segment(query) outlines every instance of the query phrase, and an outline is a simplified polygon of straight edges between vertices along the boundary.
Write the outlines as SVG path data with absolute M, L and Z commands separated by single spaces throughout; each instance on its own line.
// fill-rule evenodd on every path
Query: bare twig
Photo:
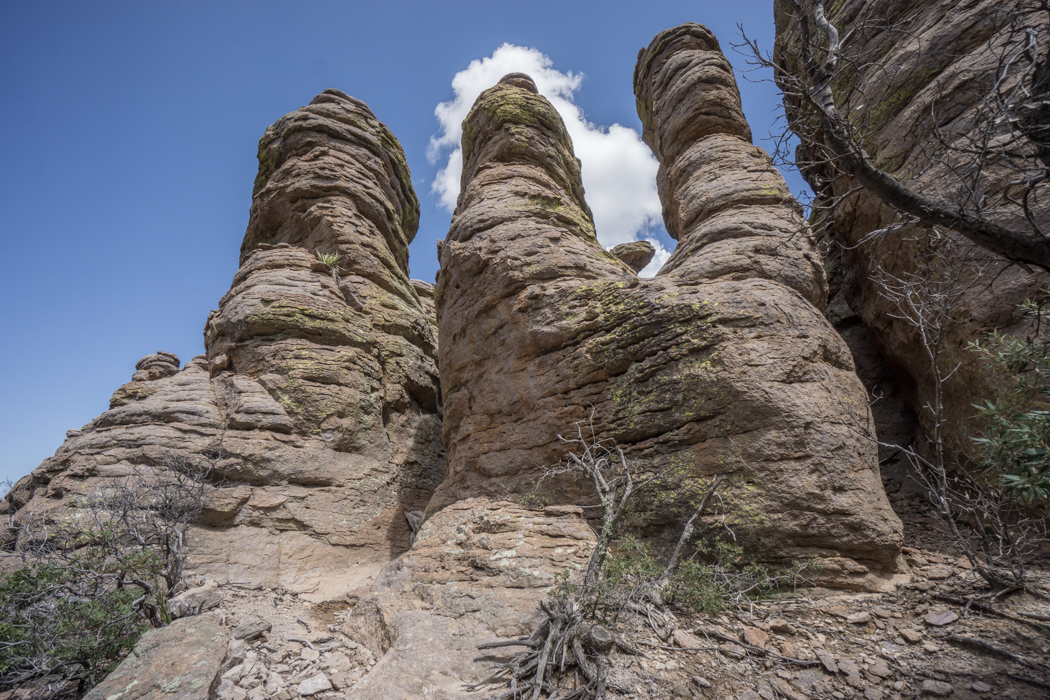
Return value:
M 1018 656 L 1007 650 L 992 644 L 984 640 L 977 638 L 954 635 L 949 635 L 943 638 L 946 642 L 947 641 L 984 650 L 1024 666 L 1032 666 L 1032 663 Z

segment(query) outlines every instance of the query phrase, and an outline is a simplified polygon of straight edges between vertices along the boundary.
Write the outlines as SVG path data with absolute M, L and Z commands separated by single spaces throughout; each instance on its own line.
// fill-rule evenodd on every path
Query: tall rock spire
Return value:
M 661 33 L 640 58 L 636 84 L 647 138 L 662 161 L 660 187 L 669 228 L 680 241 L 672 259 L 655 279 L 644 279 L 599 246 L 579 182 L 579 166 L 555 109 L 522 78 L 508 80 L 481 94 L 465 122 L 463 187 L 449 234 L 442 247 L 437 300 L 448 471 L 430 506 L 431 511 L 467 497 L 525 495 L 538 489 L 555 501 L 580 502 L 586 486 L 541 478 L 565 456 L 560 438 L 582 421 L 585 432 L 620 443 L 637 474 L 661 474 L 662 489 L 642 509 L 650 532 L 677 533 L 698 489 L 715 473 L 732 476 L 726 492 L 735 527 L 768 559 L 822 557 L 824 582 L 866 588 L 884 587 L 900 553 L 901 527 L 882 490 L 874 444 L 861 434 L 869 410 L 846 347 L 820 314 L 827 284 L 798 207 L 764 153 L 751 145 L 731 72 L 712 35 L 697 24 Z
M 743 114 L 738 88 L 730 65 L 712 32 L 700 24 L 689 23 L 661 32 L 640 52 L 633 80 L 638 109 L 643 125 L 643 139 L 659 159 L 658 186 L 667 232 L 680 243 L 661 271 L 681 278 L 726 279 L 766 278 L 795 289 L 821 311 L 827 303 L 827 283 L 819 254 L 814 245 L 800 207 L 766 152 L 751 143 L 751 130 Z
M 278 586 L 326 600 L 371 581 L 381 566 L 408 547 L 411 531 L 404 513 L 424 508 L 444 469 L 435 345 L 432 326 L 408 277 L 408 245 L 418 226 L 419 207 L 399 143 L 363 103 L 333 89 L 269 127 L 260 142 L 259 171 L 238 273 L 205 327 L 205 353 L 179 370 L 178 358 L 162 353 L 144 358 L 131 382 L 114 393 L 110 410 L 70 437 L 57 453 L 16 486 L 6 505 L 23 517 L 59 517 L 76 499 L 138 469 L 161 469 L 175 460 L 211 465 L 211 479 L 221 484 L 210 491 L 202 519 L 188 534 L 189 569 L 227 583 Z

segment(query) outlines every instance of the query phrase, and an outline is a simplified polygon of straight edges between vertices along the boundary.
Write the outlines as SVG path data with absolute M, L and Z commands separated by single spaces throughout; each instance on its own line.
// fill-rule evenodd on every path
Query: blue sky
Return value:
M 454 150 L 448 132 L 454 119 L 434 116 L 439 103 L 456 104 L 455 75 L 484 79 L 481 63 L 505 44 L 535 50 L 529 56 L 549 59 L 550 84 L 561 91 L 600 151 L 613 124 L 640 131 L 630 82 L 637 53 L 658 31 L 691 20 L 713 28 L 738 72 L 746 112 L 760 146 L 777 113 L 774 87 L 740 79 L 744 61 L 730 49 L 739 22 L 768 49 L 773 43 L 772 0 L 665 2 L 347 2 L 6 2 L 0 8 L 0 130 L 5 136 L 0 181 L 0 479 L 25 475 L 59 447 L 67 429 L 81 427 L 107 408 L 110 394 L 130 378 L 136 360 L 158 349 L 177 353 L 184 363 L 203 351 L 202 324 L 230 285 L 248 215 L 258 139 L 268 125 L 330 86 L 366 101 L 403 145 L 422 206 L 421 227 L 410 252 L 411 276 L 433 282 L 436 241 L 447 233 L 450 215 L 434 187 Z M 629 167 L 633 135 L 620 130 L 620 141 Z M 669 247 L 674 243 L 656 227 L 644 234 Z

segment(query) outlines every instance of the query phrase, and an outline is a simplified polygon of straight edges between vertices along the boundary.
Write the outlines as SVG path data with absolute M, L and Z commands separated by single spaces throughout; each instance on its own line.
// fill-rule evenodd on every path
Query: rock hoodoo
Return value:
M 419 208 L 399 143 L 363 103 L 331 89 L 270 127 L 260 142 L 259 171 L 238 273 L 205 328 L 206 355 L 192 360 L 181 371 L 176 357 L 162 352 L 139 361 L 133 380 L 115 392 L 110 410 L 70 437 L 57 453 L 17 485 L 7 500 L 19 517 L 56 516 L 76 498 L 137 468 L 162 466 L 174 459 L 212 465 L 211 477 L 222 485 L 210 494 L 202 522 L 191 530 L 187 547 L 192 570 L 224 582 L 276 586 L 325 599 L 368 582 L 385 563 L 408 547 L 410 531 L 404 512 L 422 510 L 443 473 L 435 341 L 430 321 L 408 277 L 407 246 L 417 228 Z
M 640 272 L 652 261 L 656 251 L 654 246 L 647 241 L 642 240 L 620 244 L 610 249 L 610 253 L 615 257 L 623 262 L 636 272 Z
M 737 524 L 779 557 L 822 557 L 827 579 L 846 586 L 879 587 L 881 576 L 895 568 L 902 532 L 880 486 L 875 448 L 850 422 L 868 420 L 866 400 L 846 347 L 820 313 L 827 295 L 823 272 L 796 203 L 763 152 L 752 145 L 729 64 L 707 28 L 692 24 L 661 33 L 640 56 L 635 81 L 646 138 L 661 161 L 659 185 L 668 229 L 680 244 L 657 278 L 644 280 L 598 245 L 570 140 L 558 115 L 544 97 L 505 82 L 482 93 L 465 121 L 463 187 L 448 237 L 441 248 L 437 299 L 448 470 L 429 507 L 432 512 L 467 497 L 527 494 L 565 452 L 558 438 L 578 421 L 592 421 L 595 435 L 621 443 L 636 471 L 662 473 L 669 484 L 668 504 L 649 524 L 672 525 L 698 484 L 713 474 L 734 474 L 738 485 Z M 561 484 L 552 497 L 574 502 L 584 495 Z
M 652 245 L 632 244 L 605 252 L 597 239 L 571 140 L 559 115 L 525 74 L 510 74 L 478 97 L 463 126 L 463 186 L 448 236 L 441 246 L 437 288 L 408 278 L 407 247 L 417 228 L 419 209 L 400 145 L 364 104 L 335 89 L 271 125 L 262 138 L 251 215 L 233 284 L 205 325 L 205 353 L 180 369 L 178 358 L 162 352 L 143 358 L 104 414 L 78 432 L 8 495 L 1 509 L 17 520 L 59 518 L 82 496 L 140 469 L 162 469 L 176 460 L 210 467 L 215 484 L 188 538 L 189 570 L 205 579 L 194 596 L 230 584 L 264 588 L 247 607 L 275 611 L 290 594 L 341 608 L 323 621 L 323 636 L 300 618 L 266 621 L 251 613 L 212 680 L 216 698 L 261 694 L 287 699 L 335 688 L 356 698 L 489 696 L 468 686 L 489 674 L 477 644 L 530 633 L 558 575 L 583 570 L 596 538 L 584 514 L 592 499 L 585 484 L 542 477 L 566 455 L 560 436 L 576 426 L 621 445 L 634 472 L 659 477 L 660 488 L 638 504 L 638 525 L 648 536 L 677 535 L 697 496 L 714 475 L 726 475 L 727 522 L 753 552 L 772 562 L 816 558 L 820 582 L 856 589 L 886 589 L 897 566 L 903 533 L 880 485 L 876 447 L 861 434 L 870 412 L 849 351 L 822 313 L 827 300 L 825 273 L 799 206 L 764 152 L 752 145 L 731 68 L 707 28 L 691 23 L 660 33 L 639 56 L 634 82 L 646 140 L 660 161 L 659 188 L 667 228 L 679 245 L 655 279 L 636 274 L 653 258 Z M 294 654 L 259 643 L 249 664 L 244 642 L 266 632 L 298 646 Z M 246 673 L 264 651 L 272 664 L 265 679 Z M 132 659 L 111 676 L 115 688 L 142 666 Z M 144 638 L 139 651 L 161 654 L 156 634 Z

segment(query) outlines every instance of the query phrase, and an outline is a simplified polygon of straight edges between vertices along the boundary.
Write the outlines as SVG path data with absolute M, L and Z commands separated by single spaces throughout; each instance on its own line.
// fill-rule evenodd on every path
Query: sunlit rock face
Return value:
M 711 32 L 693 23 L 661 33 L 640 56 L 634 81 L 647 141 L 661 162 L 660 189 L 668 229 L 680 243 L 656 278 L 644 279 L 598 244 L 570 140 L 556 111 L 517 76 L 482 93 L 464 123 L 463 187 L 448 237 L 440 248 L 441 270 L 436 294 L 448 469 L 428 512 L 471 497 L 505 498 L 542 491 L 555 502 L 585 503 L 586 485 L 542 477 L 566 455 L 558 434 L 569 436 L 581 420 L 586 434 L 617 441 L 636 473 L 662 475 L 662 487 L 640 514 L 647 532 L 677 533 L 697 494 L 712 474 L 732 475 L 725 492 L 734 527 L 770 559 L 821 557 L 825 582 L 864 588 L 884 587 L 900 553 L 901 527 L 882 491 L 875 448 L 853 425 L 868 419 L 866 397 L 846 347 L 822 315 L 828 286 L 798 206 L 764 153 L 752 145 L 732 73 Z
M 419 207 L 399 143 L 363 103 L 331 89 L 267 129 L 258 149 L 260 166 L 239 269 L 228 292 L 205 324 L 205 354 L 180 369 L 177 357 L 162 353 L 142 359 L 131 382 L 115 392 L 110 410 L 70 437 L 57 453 L 16 486 L 5 507 L 23 517 L 56 516 L 76 499 L 139 468 L 159 468 L 174 461 L 211 465 L 213 483 L 201 522 L 190 531 L 187 549 L 192 570 L 222 581 L 287 588 L 324 600 L 372 580 L 380 567 L 409 546 L 410 531 L 404 512 L 423 509 L 443 472 L 435 340 L 431 322 L 408 276 L 407 247 L 418 226 Z

